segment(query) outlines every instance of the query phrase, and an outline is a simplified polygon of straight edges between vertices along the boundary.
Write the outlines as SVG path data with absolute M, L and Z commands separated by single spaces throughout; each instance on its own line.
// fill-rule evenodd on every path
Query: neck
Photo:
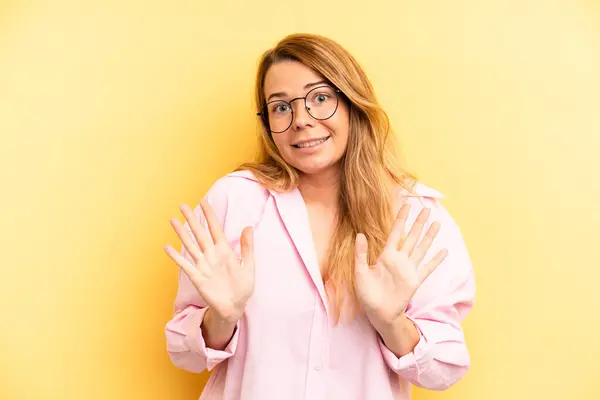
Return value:
M 341 185 L 341 169 L 332 169 L 316 174 L 301 174 L 299 178 L 299 189 L 306 204 L 324 206 L 333 209 L 337 209 L 339 202 L 339 197 Z

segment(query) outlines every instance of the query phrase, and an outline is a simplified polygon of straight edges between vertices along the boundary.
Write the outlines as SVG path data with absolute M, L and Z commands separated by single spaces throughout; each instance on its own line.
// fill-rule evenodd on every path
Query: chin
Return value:
M 310 175 L 314 175 L 327 172 L 330 170 L 335 169 L 340 167 L 339 161 L 328 160 L 330 161 L 316 162 L 308 162 L 296 163 L 294 166 L 297 170 L 303 174 Z

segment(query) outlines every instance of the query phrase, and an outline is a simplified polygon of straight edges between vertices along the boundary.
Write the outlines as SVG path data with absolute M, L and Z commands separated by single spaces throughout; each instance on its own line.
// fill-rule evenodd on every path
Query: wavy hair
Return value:
M 256 108 L 259 113 L 265 103 L 264 82 L 268 70 L 275 63 L 291 60 L 302 63 L 317 72 L 342 92 L 349 107 L 350 129 L 347 149 L 342 159 L 341 186 L 339 201 L 339 216 L 330 247 L 323 279 L 327 287 L 328 299 L 338 322 L 346 306 L 351 306 L 350 310 L 358 310 L 358 301 L 355 290 L 354 257 L 355 236 L 363 232 L 369 243 L 368 260 L 373 264 L 382 251 L 394 220 L 394 186 L 398 185 L 412 193 L 416 181 L 415 177 L 400 167 L 399 158 L 396 153 L 395 138 L 391 131 L 388 116 L 378 103 L 372 85 L 361 67 L 352 55 L 336 42 L 323 36 L 312 34 L 292 34 L 279 41 L 274 48 L 267 50 L 260 59 L 256 78 L 255 91 Z M 257 161 L 243 164 L 237 170 L 250 170 L 262 185 L 269 189 L 277 191 L 288 191 L 298 186 L 299 171 L 284 161 L 277 148 L 268 129 L 268 121 L 263 118 L 260 136 L 259 152 Z

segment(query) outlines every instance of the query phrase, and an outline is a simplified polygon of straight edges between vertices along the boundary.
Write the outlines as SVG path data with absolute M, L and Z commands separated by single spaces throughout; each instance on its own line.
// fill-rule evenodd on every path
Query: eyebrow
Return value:
M 306 84 L 304 87 L 305 90 L 314 87 L 318 85 L 324 84 L 329 85 L 329 82 L 328 82 L 324 80 Z M 287 94 L 284 92 L 275 92 L 277 93 L 272 93 L 267 99 L 266 101 L 268 102 L 274 97 L 285 97 Z

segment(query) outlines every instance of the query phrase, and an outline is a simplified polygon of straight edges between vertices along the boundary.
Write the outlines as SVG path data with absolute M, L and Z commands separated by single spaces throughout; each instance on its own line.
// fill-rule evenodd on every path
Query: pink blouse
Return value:
M 470 359 L 460 323 L 473 305 L 475 286 L 472 264 L 459 228 L 439 201 L 444 196 L 419 182 L 415 195 L 402 195 L 411 205 L 410 225 L 423 207 L 431 207 L 431 217 L 424 229 L 434 220 L 441 221 L 441 229 L 425 261 L 444 247 L 449 250 L 448 256 L 420 287 L 405 312 L 420 332 L 420 339 L 413 352 L 398 358 L 386 347 L 363 313 L 349 323 L 333 324 L 316 255 L 304 201 L 298 189 L 281 194 L 264 189 L 249 171 L 237 171 L 217 180 L 205 197 L 216 212 L 232 248 L 240 255 L 239 236 L 245 226 L 253 225 L 256 269 L 255 290 L 228 346 L 222 351 L 208 348 L 204 342 L 200 326 L 207 307 L 184 273 L 180 271 L 174 316 L 166 325 L 167 350 L 175 366 L 192 372 L 213 371 L 199 399 L 224 400 L 393 400 L 410 400 L 410 384 L 434 390 L 444 390 L 456 382 L 468 371 Z M 207 226 L 198 206 L 194 211 L 202 225 Z M 190 257 L 183 248 L 183 256 Z

